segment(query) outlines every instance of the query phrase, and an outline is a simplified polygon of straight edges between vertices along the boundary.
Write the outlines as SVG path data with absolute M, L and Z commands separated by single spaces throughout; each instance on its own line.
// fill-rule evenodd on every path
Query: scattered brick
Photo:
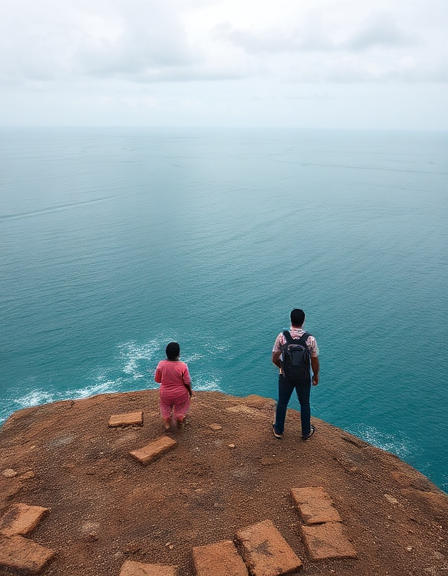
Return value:
M 109 420 L 108 427 L 131 426 L 143 426 L 143 411 L 136 411 L 134 412 L 126 413 L 118 415 L 111 415 Z
M 357 557 L 356 552 L 352 545 L 343 533 L 342 524 L 337 522 L 301 527 L 302 535 L 304 541 L 310 557 L 312 561 L 332 559 L 353 558 Z
M 340 522 L 341 518 L 331 499 L 323 487 L 307 487 L 303 488 L 292 488 L 291 493 L 300 515 L 306 525 L 318 524 L 328 522 Z
M 50 510 L 39 506 L 31 506 L 22 503 L 18 503 L 11 506 L 0 520 L 0 533 L 6 536 L 23 535 L 27 535 L 35 528 L 46 513 Z
M 21 536 L 4 537 L 0 535 L 0 567 L 9 568 L 28 574 L 39 574 L 54 555 L 53 551 Z
M 241 557 L 238 553 L 235 546 L 232 541 L 228 540 L 203 546 L 193 547 L 192 552 L 196 576 L 248 576 L 247 569 Z
M 130 452 L 130 454 L 144 465 L 146 465 L 152 462 L 166 453 L 177 445 L 177 442 L 168 436 L 162 436 L 140 449 Z
M 122 566 L 119 576 L 178 576 L 178 566 L 171 566 L 159 564 L 148 564 L 127 560 Z
M 240 552 L 248 567 L 250 573 L 254 576 L 278 576 L 292 574 L 302 568 L 302 561 L 297 556 L 270 520 L 266 520 L 238 531 L 235 536 L 235 540 L 239 546 Z

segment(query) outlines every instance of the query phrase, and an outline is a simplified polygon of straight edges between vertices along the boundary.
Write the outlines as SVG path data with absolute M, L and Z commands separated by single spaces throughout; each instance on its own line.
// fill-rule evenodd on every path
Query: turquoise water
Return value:
M 276 372 L 269 359 L 276 334 L 288 325 L 290 308 L 301 307 L 307 312 L 306 328 L 316 336 L 321 352 L 321 382 L 312 392 L 312 414 L 393 452 L 448 490 L 448 426 L 445 414 L 448 403 L 447 303 L 448 251 L 448 139 L 446 133 L 357 132 L 280 130 L 12 129 L 1 133 L 1 347 L 0 422 L 18 409 L 35 404 L 102 393 L 155 387 L 151 375 L 169 340 L 178 340 L 197 389 L 222 391 L 241 396 L 255 393 L 276 397 Z

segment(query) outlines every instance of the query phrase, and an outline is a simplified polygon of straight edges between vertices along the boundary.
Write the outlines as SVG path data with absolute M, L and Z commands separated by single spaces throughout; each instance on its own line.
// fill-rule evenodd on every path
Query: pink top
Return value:
M 175 392 L 180 389 L 185 390 L 185 385 L 191 386 L 191 378 L 189 374 L 188 365 L 181 361 L 162 360 L 158 364 L 155 372 L 154 379 L 156 382 L 161 384 L 161 388 L 163 388 L 167 391 Z

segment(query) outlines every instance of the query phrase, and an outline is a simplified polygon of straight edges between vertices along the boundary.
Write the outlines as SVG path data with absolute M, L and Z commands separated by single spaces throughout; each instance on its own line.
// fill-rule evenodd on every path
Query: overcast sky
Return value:
M 0 124 L 7 125 L 194 126 L 285 126 L 311 128 L 375 128 L 448 130 L 448 0 L 0 0 Z

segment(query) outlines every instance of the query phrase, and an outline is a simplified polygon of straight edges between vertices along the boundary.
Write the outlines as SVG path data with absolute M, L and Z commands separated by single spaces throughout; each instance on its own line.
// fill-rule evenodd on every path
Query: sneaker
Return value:
M 278 439 L 282 439 L 283 436 L 284 435 L 277 432 L 274 423 L 272 426 L 274 437 Z
M 308 440 L 314 434 L 316 429 L 315 428 L 312 424 L 310 428 L 310 433 L 306 436 L 302 436 L 302 440 Z

